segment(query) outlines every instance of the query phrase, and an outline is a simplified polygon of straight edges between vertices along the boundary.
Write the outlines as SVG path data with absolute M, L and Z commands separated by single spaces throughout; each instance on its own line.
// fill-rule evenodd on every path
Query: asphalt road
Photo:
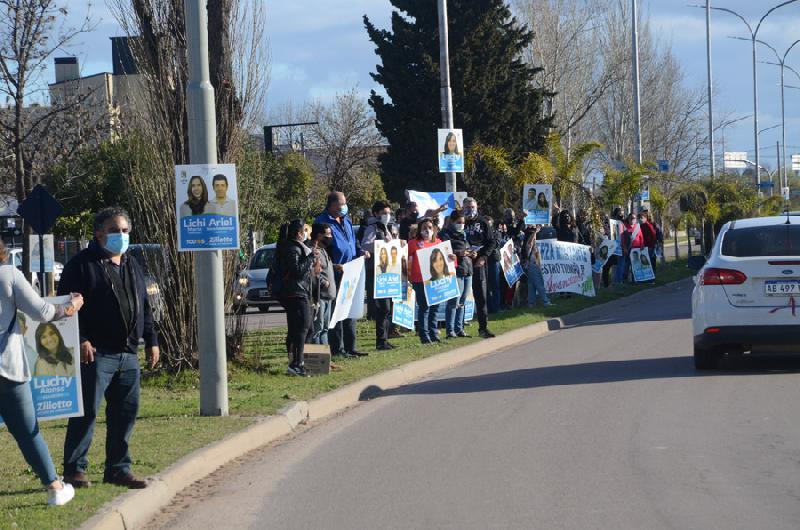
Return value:
M 800 361 L 777 358 L 730 360 L 720 372 L 695 373 L 690 359 L 689 282 L 661 290 L 658 298 L 622 300 L 595 313 L 588 322 L 563 329 L 536 341 L 492 355 L 430 380 L 387 393 L 278 445 L 254 453 L 184 492 L 151 528 L 370 529 L 376 528 L 463 529 L 800 529 Z

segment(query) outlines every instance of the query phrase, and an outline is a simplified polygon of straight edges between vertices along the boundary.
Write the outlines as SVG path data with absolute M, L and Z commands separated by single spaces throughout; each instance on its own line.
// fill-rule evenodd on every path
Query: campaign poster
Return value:
M 401 297 L 403 284 L 402 277 L 403 263 L 407 261 L 407 247 L 401 244 L 400 240 L 395 240 L 388 242 L 376 240 L 374 248 L 375 255 L 374 264 L 374 298 L 377 299 Z
M 624 223 L 621 221 L 610 219 L 609 220 L 610 239 L 616 242 L 616 247 L 614 251 L 614 255 L 618 256 L 622 256 L 622 234 L 625 230 Z
M 461 129 L 438 129 L 438 143 L 437 147 L 439 170 L 441 172 L 464 172 L 464 160 L 463 135 Z
M 334 308 L 329 325 L 329 329 L 333 329 L 338 322 L 347 319 L 359 319 L 363 316 L 364 310 L 365 288 L 365 261 L 363 257 L 360 257 L 343 265 L 343 273 L 341 282 L 339 285 Z
M 546 184 L 525 184 L 523 188 L 522 209 L 526 212 L 525 225 L 548 225 L 551 223 L 552 201 L 552 185 Z
M 635 282 L 643 282 L 655 280 L 655 276 L 647 249 L 632 248 L 629 255 L 633 277 Z
M 507 283 L 509 286 L 513 286 L 523 275 L 523 270 L 518 256 L 515 249 L 513 240 L 509 240 L 501 249 L 501 267 Z
M 465 315 L 464 320 L 468 322 L 469 321 L 473 320 L 475 312 L 475 302 L 473 294 L 471 290 L 467 293 L 467 297 L 465 301 Z
M 537 240 L 536 244 L 539 249 L 541 257 L 541 268 L 547 293 L 575 293 L 594 298 L 595 292 L 592 271 L 590 247 L 585 245 L 557 241 L 548 238 L 547 240 Z
M 414 330 L 416 299 L 415 291 L 409 282 L 407 287 L 406 296 L 395 298 L 393 305 L 392 320 L 393 324 L 397 325 L 410 330 Z
M 178 251 L 194 251 L 239 249 L 239 231 L 236 169 L 234 164 L 221 164 L 217 165 L 179 165 L 175 166 Z
M 51 322 L 37 322 L 21 312 L 17 312 L 16 326 L 20 333 L 26 362 L 32 375 L 30 383 L 36 416 L 41 421 L 83 416 L 79 343 L 78 314 Z M 69 296 L 45 298 L 47 302 L 54 304 L 63 304 L 69 302 Z
M 436 305 L 461 296 L 455 272 L 456 264 L 450 257 L 454 258 L 450 241 L 446 241 L 430 247 L 419 249 L 414 258 L 419 260 L 420 269 L 424 284 L 424 289 L 428 305 Z
M 593 271 L 596 273 L 600 273 L 605 265 L 612 255 L 615 255 L 615 251 L 618 246 L 616 241 L 604 238 L 596 247 L 595 258 L 595 262 L 593 266 Z
M 29 235 L 30 267 L 31 273 L 40 273 L 40 268 L 41 258 L 39 244 L 39 235 Z M 45 264 L 44 262 L 45 272 L 54 272 L 54 239 L 53 234 L 45 234 L 43 237 Z

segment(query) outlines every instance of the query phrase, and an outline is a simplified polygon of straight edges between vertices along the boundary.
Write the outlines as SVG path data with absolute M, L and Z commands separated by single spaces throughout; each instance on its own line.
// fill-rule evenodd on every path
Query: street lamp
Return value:
M 784 95 L 785 89 L 784 75 L 787 65 L 785 64 L 787 56 L 794 46 L 800 43 L 800 40 L 794 41 L 781 56 L 775 48 L 762 40 L 757 41 L 767 47 L 775 54 L 778 63 L 766 62 L 768 64 L 779 66 L 781 70 L 781 100 L 782 134 L 782 187 L 788 187 L 786 168 L 786 140 L 785 117 L 785 99 Z
M 754 135 L 756 159 L 756 178 L 757 184 L 760 190 L 760 145 L 758 135 L 758 99 L 757 76 L 757 49 L 756 45 L 758 33 L 764 20 L 774 11 L 784 6 L 794 3 L 799 0 L 787 0 L 769 9 L 760 19 L 754 31 L 749 22 L 739 14 L 731 9 L 718 7 L 710 7 L 710 9 L 726 12 L 735 16 L 741 20 L 747 28 L 750 34 L 750 39 L 752 46 L 753 68 L 753 89 L 754 111 Z M 743 41 L 749 39 L 739 38 Z

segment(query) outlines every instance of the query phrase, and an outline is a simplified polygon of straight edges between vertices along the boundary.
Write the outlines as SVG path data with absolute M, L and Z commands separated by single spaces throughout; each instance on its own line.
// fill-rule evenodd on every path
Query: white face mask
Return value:
M 430 230 L 423 230 L 422 233 L 423 239 L 427 241 L 428 241 L 431 239 L 433 232 Z
M 382 224 L 387 227 L 391 220 L 391 214 L 382 214 L 379 219 L 381 224 Z
M 455 230 L 460 233 L 461 232 L 463 232 L 465 228 L 465 225 L 462 223 L 457 223 L 453 225 Z

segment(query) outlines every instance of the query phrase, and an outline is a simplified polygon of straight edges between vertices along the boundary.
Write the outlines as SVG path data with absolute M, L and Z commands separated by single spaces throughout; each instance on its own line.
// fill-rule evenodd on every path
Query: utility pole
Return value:
M 715 180 L 716 172 L 714 146 L 713 112 L 712 87 L 712 69 L 711 46 L 711 11 L 710 0 L 706 0 L 706 30 L 707 52 L 707 72 L 708 104 L 709 147 L 710 153 L 710 159 L 711 181 Z
M 776 141 L 777 166 L 775 173 L 780 180 L 782 174 L 785 173 L 785 168 L 782 172 L 781 153 L 781 143 Z M 773 196 L 774 185 L 773 180 L 773 174 L 770 174 L 770 189 L 769 193 L 770 197 Z M 782 163 L 785 164 L 785 159 Z
M 200 413 L 204 416 L 228 416 L 228 393 L 224 317 L 223 266 L 221 250 L 195 252 L 195 282 L 197 295 L 200 384 Z M 188 66 L 187 107 L 190 164 L 217 164 L 217 157 L 214 89 L 210 82 L 206 0 L 185 0 L 185 10 Z
M 448 29 L 448 21 L 446 0 L 438 0 L 439 37 L 440 45 L 440 91 L 442 122 L 442 128 L 449 129 L 454 129 L 452 97 L 452 92 L 450 84 Z M 445 175 L 445 191 L 450 192 L 456 192 L 456 172 L 447 172 Z
M 632 0 L 632 61 L 633 87 L 635 130 L 636 140 L 635 138 L 636 160 L 640 166 L 642 163 L 641 128 L 640 101 L 639 74 L 639 52 L 638 25 L 637 0 Z

